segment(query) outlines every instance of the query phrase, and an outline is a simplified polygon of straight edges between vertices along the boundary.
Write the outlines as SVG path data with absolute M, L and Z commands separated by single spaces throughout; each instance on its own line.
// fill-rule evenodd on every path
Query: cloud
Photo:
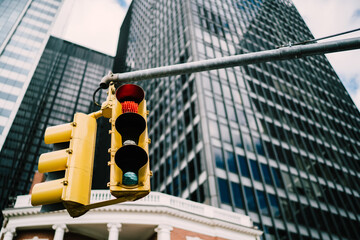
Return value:
M 358 91 L 360 86 L 359 85 L 356 81 L 356 78 L 359 77 L 355 75 L 355 76 L 348 77 L 342 76 L 340 77 L 345 80 L 344 81 L 349 88 L 349 92 L 350 94 L 354 94 Z
M 318 38 L 358 28 L 360 27 L 360 0 L 346 0 L 346 4 L 344 0 L 293 0 L 296 7 L 304 19 L 304 20 L 312 32 L 315 38 Z M 360 50 L 353 50 L 351 51 L 329 54 L 326 55 L 328 58 L 334 69 L 338 74 L 345 87 L 348 91 L 357 107 L 360 109 Z M 332 40 L 349 38 L 354 37 L 360 37 L 360 31 L 354 33 L 331 39 Z
M 116 52 L 117 43 L 121 24 L 127 12 L 129 1 L 121 0 L 77 0 L 72 2 L 72 8 L 70 16 L 69 15 L 65 16 L 69 18 L 67 22 L 66 30 L 63 34 L 62 38 L 83 46 L 108 54 L 114 56 Z

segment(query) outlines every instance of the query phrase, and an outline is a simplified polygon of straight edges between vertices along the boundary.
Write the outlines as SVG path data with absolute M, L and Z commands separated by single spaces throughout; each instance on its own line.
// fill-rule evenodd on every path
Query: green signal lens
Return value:
M 123 185 L 129 186 L 138 184 L 138 179 L 137 174 L 136 174 L 133 172 L 126 172 L 123 176 Z

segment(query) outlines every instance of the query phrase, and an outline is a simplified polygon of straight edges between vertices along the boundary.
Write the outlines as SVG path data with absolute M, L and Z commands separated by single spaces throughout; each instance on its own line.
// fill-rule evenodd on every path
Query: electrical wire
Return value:
M 100 106 L 101 108 L 101 105 L 96 102 L 95 97 L 97 92 L 103 88 L 99 87 L 94 91 L 93 96 L 93 102 L 96 106 Z
M 360 30 L 360 28 L 356 28 L 358 29 L 355 29 L 339 33 L 327 36 L 321 38 L 313 39 L 306 40 L 301 42 L 293 43 L 291 41 L 287 44 L 282 45 L 277 48 L 285 47 L 289 47 L 297 45 L 302 45 L 315 42 L 317 41 L 326 39 L 343 35 L 358 31 Z

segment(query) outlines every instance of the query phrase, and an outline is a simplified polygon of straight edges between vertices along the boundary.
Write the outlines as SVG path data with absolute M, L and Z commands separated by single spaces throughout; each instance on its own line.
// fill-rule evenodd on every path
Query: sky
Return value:
M 66 0 L 64 4 L 63 9 L 59 16 L 60 20 L 56 24 L 53 34 L 64 39 L 95 50 L 114 56 L 116 51 L 120 27 L 125 15 L 131 0 Z M 360 0 L 293 0 L 296 7 L 313 34 L 315 38 L 323 37 L 355 29 L 360 28 Z M 327 54 L 329 60 L 356 105 L 360 110 L 360 50 L 353 50 L 351 51 Z M 328 41 L 344 38 L 360 37 L 360 30 L 358 32 L 327 40 L 321 42 Z M 66 15 L 65 12 L 70 12 L 70 15 Z
M 125 16 L 131 0 L 65 0 L 64 4 L 60 13 L 58 20 L 55 25 L 52 34 L 58 37 L 106 54 L 113 56 L 115 56 L 116 50 L 121 24 Z
M 318 38 L 354 29 L 360 28 L 360 0 L 293 0 L 296 7 L 311 31 L 316 39 Z M 353 50 L 351 51 L 327 54 L 326 55 L 341 80 L 357 106 L 360 110 L 360 50 Z M 351 34 L 347 34 L 341 37 L 333 38 L 325 41 L 340 39 L 355 37 L 360 37 L 360 31 Z

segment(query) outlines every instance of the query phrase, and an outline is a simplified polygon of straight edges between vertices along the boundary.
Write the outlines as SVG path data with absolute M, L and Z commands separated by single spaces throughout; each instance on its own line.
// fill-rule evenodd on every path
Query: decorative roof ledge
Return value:
M 153 225 L 162 224 L 170 224 L 177 227 L 190 228 L 198 226 L 199 232 L 203 231 L 209 233 L 207 228 L 216 229 L 222 229 L 229 232 L 245 234 L 256 238 L 262 234 L 253 224 L 249 216 L 190 201 L 158 192 L 151 192 L 148 196 L 133 202 L 125 202 L 91 210 L 83 216 L 75 219 L 71 218 L 65 210 L 47 213 L 40 213 L 40 207 L 32 207 L 30 201 L 30 195 L 26 195 L 18 196 L 14 207 L 3 211 L 4 217 L 8 219 L 8 226 L 16 227 L 31 228 L 59 223 L 74 224 L 104 224 L 115 220 L 124 224 L 149 224 Z M 108 190 L 93 190 L 91 193 L 91 203 L 99 202 L 112 199 L 114 199 Z M 211 235 L 219 235 L 215 233 Z

